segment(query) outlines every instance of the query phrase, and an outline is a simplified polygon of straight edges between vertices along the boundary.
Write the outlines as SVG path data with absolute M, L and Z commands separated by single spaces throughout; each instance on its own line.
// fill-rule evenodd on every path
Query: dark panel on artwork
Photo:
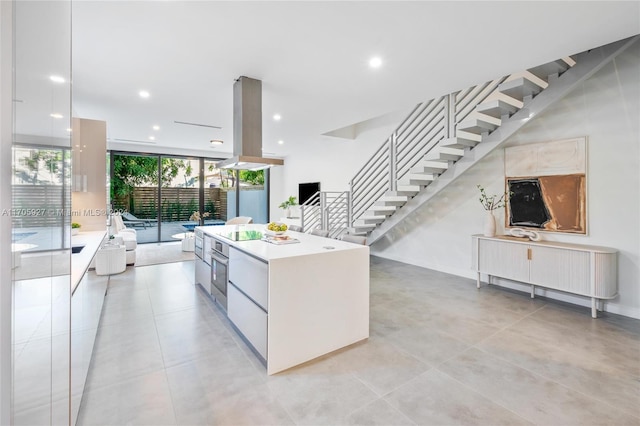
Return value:
M 544 224 L 549 221 L 551 217 L 543 198 L 539 180 L 536 178 L 530 178 L 526 179 L 520 179 L 508 180 L 508 191 L 510 192 L 509 205 L 509 226 L 522 226 L 540 228 L 544 228 Z

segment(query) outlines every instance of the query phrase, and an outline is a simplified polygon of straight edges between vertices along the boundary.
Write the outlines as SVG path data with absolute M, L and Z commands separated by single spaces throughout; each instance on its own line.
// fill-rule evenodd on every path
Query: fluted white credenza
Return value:
M 481 274 L 487 274 L 489 283 L 494 276 L 529 284 L 531 285 L 531 297 L 534 298 L 536 286 L 562 291 L 591 298 L 592 317 L 596 319 L 600 301 L 617 297 L 617 250 L 611 248 L 545 241 L 533 242 L 526 239 L 507 236 L 487 237 L 480 235 L 473 235 L 473 266 L 477 273 L 477 287 L 480 287 Z

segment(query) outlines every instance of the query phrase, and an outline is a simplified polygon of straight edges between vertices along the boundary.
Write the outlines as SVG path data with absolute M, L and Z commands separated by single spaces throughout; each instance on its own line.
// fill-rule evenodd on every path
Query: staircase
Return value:
M 340 211 L 339 221 L 331 222 L 331 213 L 324 210 L 328 204 L 317 206 L 315 215 L 323 218 L 312 225 L 330 230 L 333 237 L 345 233 L 367 235 L 367 244 L 372 244 L 406 217 L 429 200 L 461 174 L 502 144 L 532 118 L 563 97 L 640 38 L 636 36 L 579 54 L 575 58 L 567 57 L 419 104 L 415 108 L 350 181 L 350 190 L 333 198 L 330 204 L 332 211 Z M 311 229 L 305 222 L 305 216 L 309 217 L 314 210 L 304 206 L 302 211 L 304 230 Z M 318 198 L 327 197 L 318 192 Z

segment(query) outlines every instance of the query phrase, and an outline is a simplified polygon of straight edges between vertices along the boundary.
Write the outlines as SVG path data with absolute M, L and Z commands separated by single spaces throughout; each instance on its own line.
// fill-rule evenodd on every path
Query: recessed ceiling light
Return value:
M 149 136 L 149 140 L 153 140 L 151 141 L 155 140 L 155 137 L 154 136 Z
M 54 118 L 59 119 L 63 118 L 63 115 L 58 113 L 53 113 L 49 115 Z
M 273 118 L 276 121 L 280 121 L 281 119 L 281 115 L 279 114 L 275 114 L 274 113 Z
M 280 145 L 284 144 L 284 141 L 282 140 L 278 140 L 277 144 L 278 143 Z
M 150 97 L 150 93 L 149 92 L 145 90 L 141 90 L 140 92 L 139 90 L 139 96 L 143 98 L 148 98 Z
M 223 143 L 223 141 L 221 140 L 217 140 L 215 139 L 210 141 L 210 144 L 215 146 L 216 145 L 222 145 Z
M 52 75 L 49 77 L 52 82 L 59 83 L 64 83 L 65 81 L 66 80 L 62 77 L 57 75 Z
M 68 132 L 72 132 L 72 128 L 67 128 L 66 131 Z
M 155 125 L 152 127 L 154 131 L 155 129 L 156 131 L 160 129 L 161 128 L 157 125 Z
M 382 59 L 379 57 L 374 57 L 370 59 L 369 64 L 371 68 L 379 68 L 382 64 Z

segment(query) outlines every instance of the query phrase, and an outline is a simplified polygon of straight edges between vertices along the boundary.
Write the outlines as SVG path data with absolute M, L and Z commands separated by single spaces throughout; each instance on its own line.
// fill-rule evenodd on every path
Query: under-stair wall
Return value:
M 619 297 L 606 303 L 604 310 L 640 319 L 640 220 L 640 95 L 640 42 L 636 43 L 591 77 L 574 88 L 569 94 L 529 121 L 507 140 L 510 146 L 586 136 L 588 140 L 587 195 L 588 234 L 584 236 L 553 233 L 543 233 L 544 240 L 613 247 L 619 250 Z M 477 183 L 483 185 L 490 194 L 504 192 L 504 176 L 503 149 L 497 149 L 489 154 L 388 232 L 371 246 L 371 254 L 473 279 L 475 275 L 471 269 L 471 235 L 483 232 L 484 211 L 478 201 Z M 546 290 L 546 296 L 587 306 L 584 299 Z M 500 234 L 504 229 L 504 210 L 496 212 Z M 500 284 L 516 289 L 520 288 L 517 283 L 501 280 Z

